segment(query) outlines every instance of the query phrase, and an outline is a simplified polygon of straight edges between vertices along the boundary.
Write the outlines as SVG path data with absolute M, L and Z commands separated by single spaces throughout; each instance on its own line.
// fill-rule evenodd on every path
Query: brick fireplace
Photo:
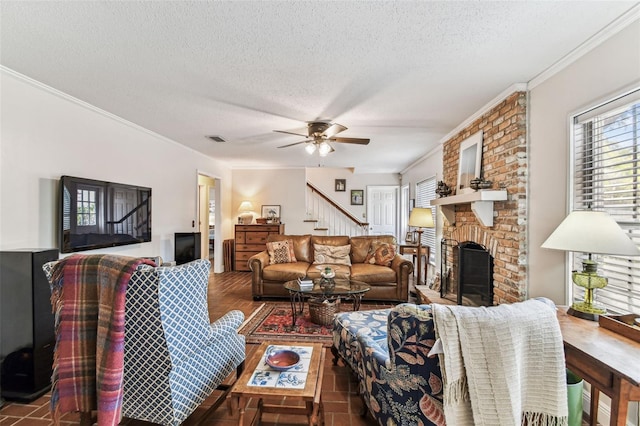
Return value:
M 456 203 L 448 206 L 450 220 L 444 219 L 443 241 L 452 248 L 464 242 L 472 242 L 482 245 L 493 258 L 493 304 L 510 303 L 525 300 L 527 289 L 527 190 L 528 168 L 526 125 L 527 92 L 514 92 L 443 144 L 443 181 L 452 188 L 457 188 L 459 152 L 461 143 L 470 136 L 483 130 L 482 179 L 492 181 L 491 190 L 506 189 L 506 200 L 493 202 L 493 226 L 485 226 L 477 217 L 469 202 Z M 449 292 L 457 293 L 458 256 L 454 254 L 454 249 L 442 251 L 442 269 L 442 283 L 444 287 L 448 274 L 450 285 Z

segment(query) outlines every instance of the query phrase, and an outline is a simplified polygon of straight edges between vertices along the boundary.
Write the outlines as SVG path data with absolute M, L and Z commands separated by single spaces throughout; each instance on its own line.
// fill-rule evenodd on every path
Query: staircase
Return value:
M 368 223 L 361 221 L 349 212 L 344 209 L 307 181 L 306 208 L 306 217 L 304 222 L 312 224 L 314 233 L 324 233 L 324 235 L 336 235 L 359 236 L 368 234 Z

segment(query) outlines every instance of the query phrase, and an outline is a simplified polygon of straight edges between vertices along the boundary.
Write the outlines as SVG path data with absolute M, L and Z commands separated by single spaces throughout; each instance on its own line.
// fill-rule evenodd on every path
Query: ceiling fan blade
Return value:
M 305 137 L 309 137 L 309 135 L 308 134 L 304 134 L 287 131 L 278 130 L 274 130 L 274 132 L 282 133 L 286 134 L 290 134 Z
M 370 141 L 370 139 L 358 138 L 344 138 L 338 137 L 336 138 L 330 138 L 331 141 L 341 143 L 348 143 L 353 144 L 368 145 Z
M 332 123 L 322 134 L 328 138 L 329 138 L 343 131 L 347 130 L 347 127 L 344 126 L 336 123 Z
M 303 140 L 305 141 L 301 141 L 294 143 L 292 143 L 287 145 L 276 147 L 279 148 L 284 148 L 297 145 L 300 144 L 310 142 L 310 140 Z

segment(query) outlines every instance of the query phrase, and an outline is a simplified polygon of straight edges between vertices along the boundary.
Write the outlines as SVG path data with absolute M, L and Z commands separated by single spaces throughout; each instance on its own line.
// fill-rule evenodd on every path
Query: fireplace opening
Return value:
M 493 257 L 483 245 L 469 241 L 458 244 L 458 273 L 457 304 L 462 305 L 489 306 L 493 305 Z

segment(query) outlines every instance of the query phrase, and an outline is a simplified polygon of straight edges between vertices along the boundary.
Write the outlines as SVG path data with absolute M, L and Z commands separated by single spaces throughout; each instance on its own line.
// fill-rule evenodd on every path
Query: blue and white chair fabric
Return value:
M 381 425 L 393 424 L 398 426 L 431 425 L 445 425 L 443 406 L 442 377 L 438 356 L 428 357 L 429 352 L 435 343 L 435 329 L 430 306 L 404 303 L 390 309 L 352 313 L 343 313 L 336 315 L 334 325 L 334 351 L 357 373 L 360 384 L 361 395 L 371 415 Z
M 214 323 L 210 323 L 207 302 L 207 292 L 210 263 L 206 260 L 197 260 L 180 266 L 161 267 L 141 266 L 132 275 L 127 287 L 125 317 L 125 338 L 122 416 L 165 425 L 179 426 L 217 387 L 227 391 L 230 385 L 222 383 L 235 370 L 238 376 L 244 365 L 245 355 L 245 338 L 237 332 L 245 317 L 241 311 L 230 311 Z M 51 262 L 44 267 L 48 276 L 55 262 Z

